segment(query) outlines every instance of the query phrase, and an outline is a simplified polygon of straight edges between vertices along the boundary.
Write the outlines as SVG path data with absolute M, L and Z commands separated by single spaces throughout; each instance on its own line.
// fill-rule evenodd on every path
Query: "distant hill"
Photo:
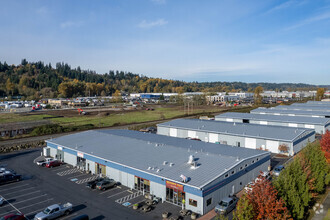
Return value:
M 67 63 L 57 63 L 55 67 L 50 64 L 45 64 L 41 61 L 37 62 L 29 62 L 23 59 L 20 65 L 9 65 L 5 62 L 0 62 L 0 96 L 15 96 L 20 95 L 30 99 L 44 97 L 74 97 L 78 96 L 111 95 L 116 92 L 120 91 L 128 93 L 143 92 L 176 92 L 180 93 L 185 92 L 218 92 L 253 91 L 255 87 L 261 86 L 266 90 L 287 90 L 291 91 L 316 89 L 319 86 L 299 83 L 254 83 L 232 82 L 187 82 L 175 80 L 170 80 L 158 78 L 153 78 L 129 72 L 111 70 L 105 74 L 98 74 L 94 71 L 88 70 L 83 70 L 79 67 L 75 68 L 71 68 Z M 323 87 L 330 88 L 328 85 Z

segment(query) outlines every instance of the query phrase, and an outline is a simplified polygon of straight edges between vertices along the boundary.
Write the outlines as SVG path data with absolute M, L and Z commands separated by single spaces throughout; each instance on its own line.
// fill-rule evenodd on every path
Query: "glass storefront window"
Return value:
M 150 192 L 150 181 L 139 177 L 135 176 L 135 189 L 140 190 L 138 191 Z

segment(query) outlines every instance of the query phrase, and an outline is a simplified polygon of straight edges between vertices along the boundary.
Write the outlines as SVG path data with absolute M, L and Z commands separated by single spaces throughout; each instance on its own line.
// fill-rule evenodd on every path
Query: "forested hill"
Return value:
M 238 91 L 252 91 L 256 86 L 261 86 L 266 90 L 307 90 L 317 88 L 313 85 L 284 83 L 279 84 L 271 83 L 253 83 L 231 82 L 205 82 L 201 83 L 195 82 L 185 82 L 181 81 L 147 77 L 145 76 L 122 71 L 110 71 L 105 74 L 98 74 L 94 71 L 88 70 L 81 70 L 81 67 L 71 68 L 67 63 L 57 63 L 55 67 L 50 64 L 45 64 L 41 61 L 37 62 L 27 62 L 24 58 L 20 65 L 9 65 L 5 62 L 0 62 L 0 97 L 21 95 L 29 99 L 43 97 L 75 97 L 77 96 L 112 95 L 116 90 L 129 93 L 140 92 L 197 92 L 201 91 L 205 92 Z

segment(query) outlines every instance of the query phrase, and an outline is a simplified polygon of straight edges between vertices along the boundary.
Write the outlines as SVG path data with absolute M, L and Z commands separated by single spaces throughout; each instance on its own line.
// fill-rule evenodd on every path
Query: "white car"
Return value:
M 48 163 L 55 160 L 54 158 L 45 158 L 44 160 L 38 161 L 35 163 L 40 166 L 44 166 Z

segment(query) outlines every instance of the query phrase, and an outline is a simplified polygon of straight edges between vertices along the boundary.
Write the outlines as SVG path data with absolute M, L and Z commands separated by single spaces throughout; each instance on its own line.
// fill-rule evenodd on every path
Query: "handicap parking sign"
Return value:
M 131 203 L 130 202 L 126 202 L 121 205 L 128 207 L 127 206 L 131 205 Z

